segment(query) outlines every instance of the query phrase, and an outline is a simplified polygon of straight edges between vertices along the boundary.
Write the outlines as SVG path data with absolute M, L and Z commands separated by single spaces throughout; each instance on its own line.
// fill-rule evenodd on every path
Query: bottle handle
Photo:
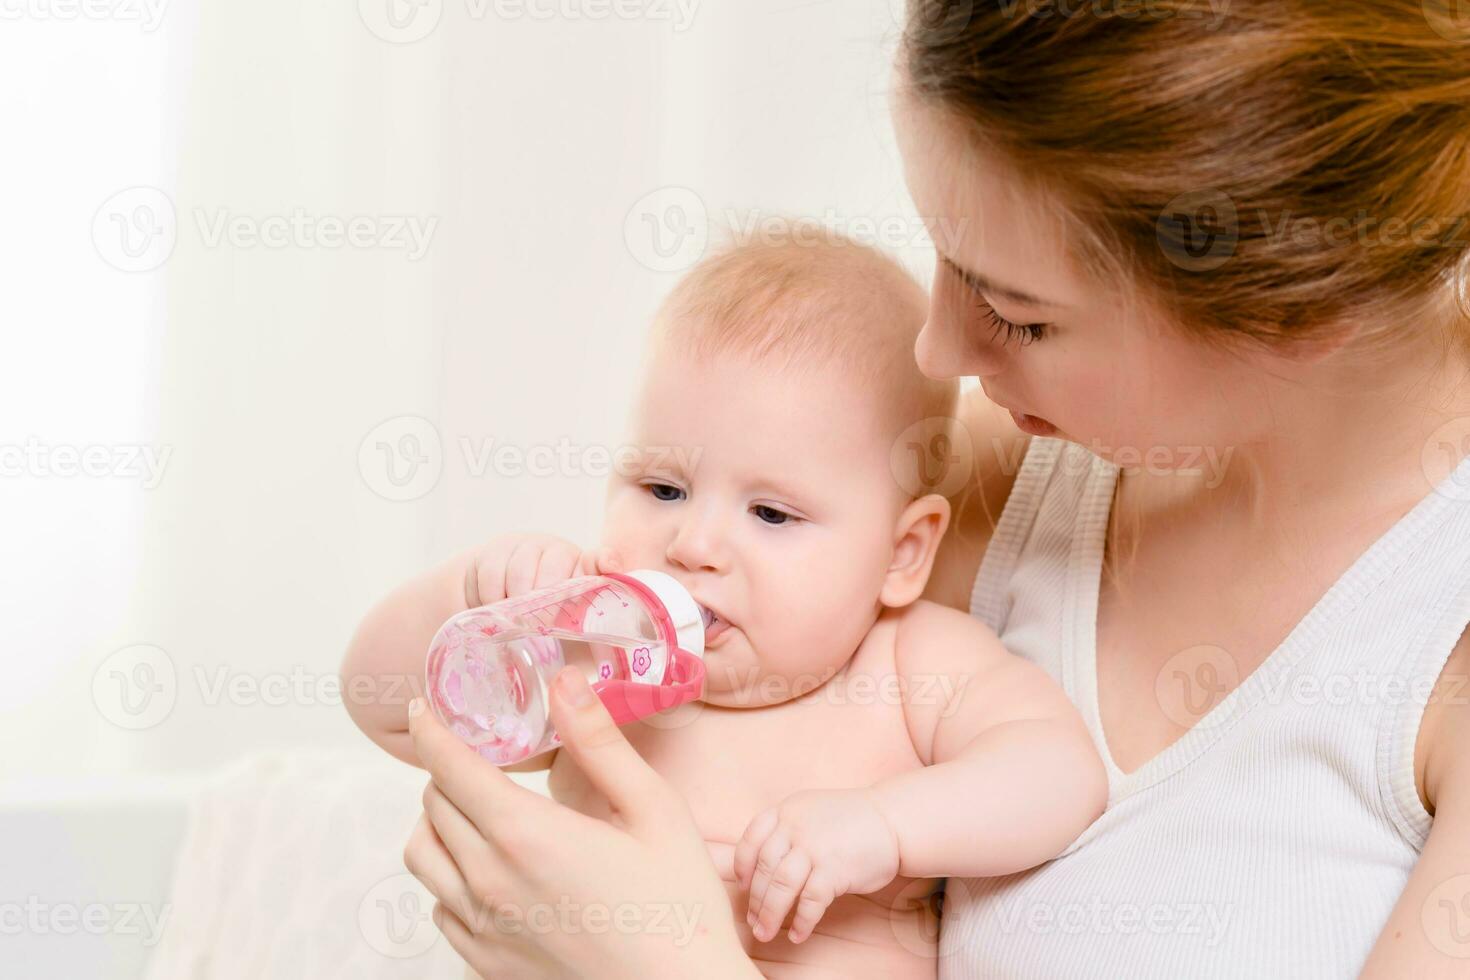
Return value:
M 671 646 L 671 656 L 666 677 L 672 681 L 657 685 L 643 684 L 612 678 L 599 681 L 591 686 L 619 726 L 697 699 L 702 692 L 706 671 L 702 658 L 680 648 Z
M 591 686 L 619 726 L 697 699 L 702 692 L 706 674 L 704 659 L 678 647 L 676 630 L 658 596 L 641 581 L 622 573 L 610 572 L 603 575 L 622 584 L 640 597 L 650 611 L 670 655 L 663 683 L 657 685 L 643 684 L 611 678 L 599 681 Z

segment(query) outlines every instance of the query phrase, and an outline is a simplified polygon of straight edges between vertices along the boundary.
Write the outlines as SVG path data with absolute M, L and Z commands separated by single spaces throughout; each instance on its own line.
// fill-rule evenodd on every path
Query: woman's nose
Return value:
M 667 550 L 667 557 L 670 562 L 691 571 L 699 569 L 717 571 L 725 567 L 725 532 L 722 521 L 709 513 L 691 513 L 681 523 Z
M 988 377 L 1000 373 L 1004 363 L 1004 354 L 1001 346 L 981 343 L 968 343 L 959 330 L 941 323 L 931 314 L 915 341 L 914 354 L 918 367 L 925 376 L 941 380 L 962 376 Z

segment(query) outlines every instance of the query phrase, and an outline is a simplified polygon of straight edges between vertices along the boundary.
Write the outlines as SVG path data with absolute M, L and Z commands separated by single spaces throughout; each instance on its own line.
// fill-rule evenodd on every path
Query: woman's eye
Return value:
M 1005 344 L 1014 338 L 1020 337 L 1019 347 L 1040 339 L 1044 334 L 1046 324 L 1017 324 L 1001 316 L 987 303 L 981 302 L 976 305 L 994 327 L 992 339 L 1003 329 L 1005 333 Z
M 1019 339 L 1020 346 L 1024 346 L 1042 338 L 1048 325 L 1043 323 L 1018 324 L 1003 317 L 986 301 L 984 295 L 962 270 L 946 257 L 943 260 L 950 273 L 957 278 L 966 291 L 975 300 L 975 308 L 992 327 L 992 340 L 1002 331 L 1006 332 L 1003 343 L 1008 343 L 1013 339 Z
M 655 499 L 662 501 L 670 501 L 679 499 L 678 495 L 684 493 L 681 489 L 668 484 L 656 483 L 654 484 L 648 484 L 647 487 Z M 673 496 L 667 496 L 663 495 L 663 491 L 669 491 Z
M 757 516 L 764 522 L 777 527 L 796 520 L 794 516 L 766 505 L 756 505 L 753 509 Z

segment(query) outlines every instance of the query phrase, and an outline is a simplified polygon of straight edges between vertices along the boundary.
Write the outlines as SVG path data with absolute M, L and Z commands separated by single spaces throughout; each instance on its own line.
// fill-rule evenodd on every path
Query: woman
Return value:
M 1041 869 L 1004 879 L 948 882 L 937 954 L 942 977 L 1464 976 L 1470 963 L 1470 469 L 1470 318 L 1465 307 L 1470 204 L 1470 34 L 1434 1 L 1236 0 L 1217 21 L 1192 16 L 1198 4 L 1155 3 L 1116 15 L 1031 5 L 917 3 L 904 33 L 893 109 L 910 189 L 940 252 L 932 308 L 915 354 L 926 374 L 978 376 L 982 390 L 966 407 L 976 475 L 925 595 L 984 617 L 1010 648 L 1048 668 L 1080 707 L 1109 770 L 1110 808 L 1071 849 Z M 719 882 L 682 803 L 642 764 L 577 677 L 560 678 L 554 710 L 567 747 L 626 816 L 621 829 L 590 821 L 491 773 L 421 710 L 411 722 L 416 752 L 434 776 L 405 860 L 441 901 L 434 917 L 453 945 L 482 976 L 749 976 Z M 648 929 L 504 929 L 453 915 L 469 894 L 504 905 L 677 906 L 701 923 L 686 943 Z

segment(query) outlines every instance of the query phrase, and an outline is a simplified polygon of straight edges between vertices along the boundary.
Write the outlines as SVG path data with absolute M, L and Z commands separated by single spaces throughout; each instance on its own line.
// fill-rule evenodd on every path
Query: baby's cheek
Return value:
M 861 640 L 861 632 L 853 636 L 850 622 L 836 627 L 791 631 L 778 642 L 772 642 L 761 656 L 761 668 L 766 677 L 765 687 L 774 695 L 767 700 L 783 701 L 798 697 L 826 682 L 850 660 Z

